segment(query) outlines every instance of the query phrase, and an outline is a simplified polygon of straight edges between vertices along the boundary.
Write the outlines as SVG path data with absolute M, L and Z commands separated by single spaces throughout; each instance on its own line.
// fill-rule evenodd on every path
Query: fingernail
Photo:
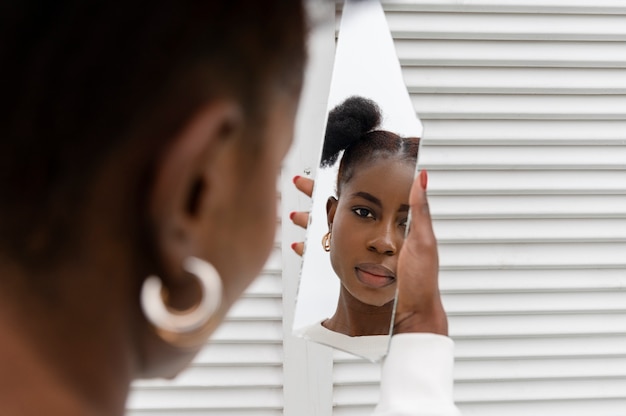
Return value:
M 294 185 L 295 183 L 301 176 L 297 175 L 295 176 L 294 176 L 293 181 Z
M 423 190 L 426 190 L 427 188 L 428 179 L 428 175 L 426 170 L 421 170 L 420 173 L 420 184 Z
M 295 242 L 291 244 L 291 246 L 292 250 L 296 251 L 295 250 L 297 243 L 296 244 Z
M 296 212 L 291 212 L 289 215 L 290 220 L 293 220 L 294 216 L 295 216 Z

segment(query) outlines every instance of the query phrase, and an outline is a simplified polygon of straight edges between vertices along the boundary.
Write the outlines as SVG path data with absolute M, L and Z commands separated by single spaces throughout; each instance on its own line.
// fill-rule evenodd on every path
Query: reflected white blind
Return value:
M 218 330 L 190 367 L 173 381 L 148 380 L 135 383 L 127 405 L 127 416 L 209 416 L 213 415 L 238 416 L 278 416 L 283 414 L 282 325 L 282 293 L 280 243 L 278 242 L 263 272 L 231 310 L 225 322 Z
M 450 324 L 450 334 L 456 342 L 455 398 L 464 416 L 523 415 L 613 416 L 626 414 L 626 1 L 590 1 L 436 1 L 383 1 L 412 101 L 424 125 L 424 144 L 419 164 L 429 171 L 429 196 L 441 258 L 440 280 Z M 334 364 L 334 415 L 367 415 L 378 400 L 379 367 L 337 352 Z

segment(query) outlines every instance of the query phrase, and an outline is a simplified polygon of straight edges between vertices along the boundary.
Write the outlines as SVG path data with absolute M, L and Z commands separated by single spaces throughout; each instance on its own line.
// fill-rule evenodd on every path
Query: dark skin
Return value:
M 408 234 L 399 255 L 397 279 L 398 289 L 398 298 L 396 310 L 396 315 L 393 327 L 393 334 L 412 333 L 432 333 L 444 335 L 448 335 L 447 317 L 442 303 L 438 285 L 438 260 L 437 245 L 432 226 L 426 194 L 427 184 L 427 172 L 422 170 L 412 183 L 409 198 L 409 204 L 412 214 L 412 220 Z M 294 182 L 297 189 L 310 197 L 315 182 L 309 178 L 295 177 Z M 305 228 L 308 223 L 308 212 L 295 212 L 292 216 L 292 221 L 297 225 Z M 299 242 L 291 246 L 297 254 L 302 255 L 303 243 Z
M 275 186 L 280 164 L 292 140 L 297 94 L 277 93 L 268 99 L 268 123 L 263 130 L 246 119 L 238 103 L 227 98 L 208 103 L 197 111 L 162 153 L 143 213 L 153 226 L 163 271 L 160 277 L 169 293 L 172 306 L 183 309 L 194 305 L 198 297 L 197 282 L 182 270 L 182 260 L 190 255 L 206 259 L 219 270 L 224 288 L 222 304 L 206 326 L 190 340 L 187 348 L 177 348 L 160 339 L 145 319 L 139 305 L 139 290 L 147 275 L 137 271 L 138 250 L 127 237 L 127 229 L 134 220 L 134 208 L 126 197 L 132 189 L 127 175 L 141 175 L 148 165 L 150 152 L 155 150 L 145 140 L 131 140 L 105 162 L 91 185 L 87 202 L 76 219 L 76 227 L 84 232 L 72 256 L 41 276 L 34 276 L 5 258 L 1 260 L 0 323 L 2 338 L 0 345 L 0 401 L 3 415 L 123 415 L 131 380 L 142 377 L 172 377 L 184 368 L 223 319 L 232 304 L 259 273 L 273 245 L 275 224 Z M 47 279 L 56 283 L 48 293 L 37 294 L 24 283 L 30 279 Z M 249 139 L 263 140 L 260 150 L 250 155 Z M 189 210 L 191 198 L 196 201 L 197 209 Z M 201 182 L 199 195 L 194 191 Z
M 378 335 L 388 334 L 395 293 L 398 256 L 403 244 L 408 214 L 408 195 L 413 179 L 414 166 L 395 157 L 386 157 L 362 164 L 355 168 L 355 174 L 348 181 L 341 184 L 341 193 L 338 199 L 329 198 L 327 206 L 329 229 L 332 233 L 330 252 L 331 265 L 342 283 L 336 313 L 322 324 L 327 328 L 351 336 Z
M 341 284 L 337 307 L 333 316 L 322 322 L 322 325 L 329 330 L 350 336 L 358 336 L 385 335 L 389 333 L 391 316 L 393 305 L 393 300 L 375 309 L 368 305 L 364 304 L 350 294 L 346 287 Z

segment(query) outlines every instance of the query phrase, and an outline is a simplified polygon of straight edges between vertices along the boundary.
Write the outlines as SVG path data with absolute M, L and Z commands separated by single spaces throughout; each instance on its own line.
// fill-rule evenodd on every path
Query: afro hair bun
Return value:
M 354 143 L 361 139 L 363 135 L 371 131 L 380 125 L 382 117 L 380 109 L 374 101 L 360 96 L 351 96 L 334 108 L 329 112 L 322 155 L 321 167 L 327 167 L 332 166 L 336 161 L 340 151 L 344 150 Z

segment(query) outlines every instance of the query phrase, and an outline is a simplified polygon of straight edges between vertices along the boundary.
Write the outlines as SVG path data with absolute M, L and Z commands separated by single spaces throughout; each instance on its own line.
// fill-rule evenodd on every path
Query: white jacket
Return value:
M 460 412 L 454 404 L 452 392 L 453 386 L 454 343 L 450 338 L 441 335 L 426 333 L 407 333 L 392 336 L 389 352 L 383 365 L 381 382 L 380 401 L 373 416 L 459 416 Z

